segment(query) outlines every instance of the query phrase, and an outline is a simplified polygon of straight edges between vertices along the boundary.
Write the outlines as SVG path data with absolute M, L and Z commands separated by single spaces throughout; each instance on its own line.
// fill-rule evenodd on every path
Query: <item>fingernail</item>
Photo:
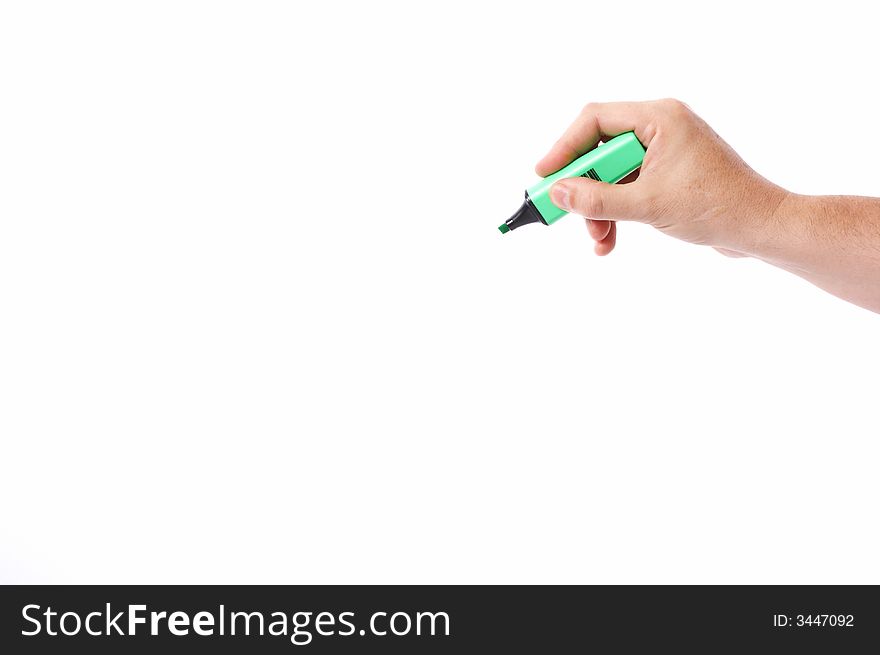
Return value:
M 553 203 L 561 209 L 570 210 L 570 201 L 568 189 L 561 183 L 556 183 L 551 189 L 551 199 Z

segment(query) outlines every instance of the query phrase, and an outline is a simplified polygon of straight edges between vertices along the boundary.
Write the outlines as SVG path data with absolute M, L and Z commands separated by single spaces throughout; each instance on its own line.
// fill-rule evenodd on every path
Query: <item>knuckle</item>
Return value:
M 595 184 L 590 184 L 578 191 L 576 207 L 583 216 L 590 218 L 600 218 L 604 216 L 604 204 L 601 193 L 596 189 L 592 188 Z
M 588 102 L 582 107 L 581 114 L 583 116 L 587 116 L 594 115 L 597 111 L 600 103 L 592 102 Z
M 659 107 L 664 112 L 672 116 L 678 116 L 689 112 L 690 110 L 688 106 L 682 101 L 675 98 L 665 98 L 657 102 Z

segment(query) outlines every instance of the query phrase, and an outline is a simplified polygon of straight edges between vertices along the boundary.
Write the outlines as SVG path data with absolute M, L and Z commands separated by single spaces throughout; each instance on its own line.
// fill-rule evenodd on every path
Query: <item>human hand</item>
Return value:
M 633 131 L 647 150 L 641 169 L 615 186 L 585 178 L 571 178 L 558 181 L 551 190 L 551 199 L 558 207 L 584 215 L 598 255 L 607 255 L 615 247 L 617 236 L 616 221 L 635 221 L 648 224 L 672 236 L 693 243 L 713 246 L 724 254 L 739 256 L 749 253 L 750 245 L 757 240 L 788 193 L 756 173 L 699 117 L 687 105 L 676 100 L 667 99 L 658 101 L 587 104 L 579 116 L 536 167 L 538 175 L 547 176 L 604 141 L 624 132 Z

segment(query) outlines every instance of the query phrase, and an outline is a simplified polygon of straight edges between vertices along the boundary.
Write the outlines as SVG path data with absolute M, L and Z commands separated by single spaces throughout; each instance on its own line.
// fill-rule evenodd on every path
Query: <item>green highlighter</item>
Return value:
M 539 222 L 549 226 L 564 216 L 567 212 L 554 205 L 550 200 L 549 193 L 553 183 L 562 178 L 587 177 L 600 182 L 616 183 L 640 167 L 646 151 L 633 132 L 627 132 L 611 139 L 575 160 L 560 170 L 548 176 L 526 190 L 525 200 L 520 208 L 514 215 L 497 229 L 503 234 L 527 224 Z

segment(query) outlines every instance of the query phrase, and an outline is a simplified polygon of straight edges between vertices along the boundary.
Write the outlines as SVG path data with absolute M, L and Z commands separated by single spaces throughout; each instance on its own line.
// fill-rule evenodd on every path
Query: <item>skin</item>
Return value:
M 598 255 L 607 255 L 616 247 L 618 220 L 645 223 L 671 236 L 695 244 L 711 246 L 727 256 L 756 258 L 791 272 L 840 298 L 880 313 L 880 198 L 846 196 L 808 196 L 791 193 L 757 174 L 713 130 L 684 103 L 666 98 L 660 101 L 589 104 L 535 168 L 540 176 L 550 175 L 603 141 L 626 131 L 633 131 L 647 150 L 641 169 L 617 186 L 582 178 L 560 180 L 551 190 L 551 200 L 559 207 L 587 217 L 586 223 Z

